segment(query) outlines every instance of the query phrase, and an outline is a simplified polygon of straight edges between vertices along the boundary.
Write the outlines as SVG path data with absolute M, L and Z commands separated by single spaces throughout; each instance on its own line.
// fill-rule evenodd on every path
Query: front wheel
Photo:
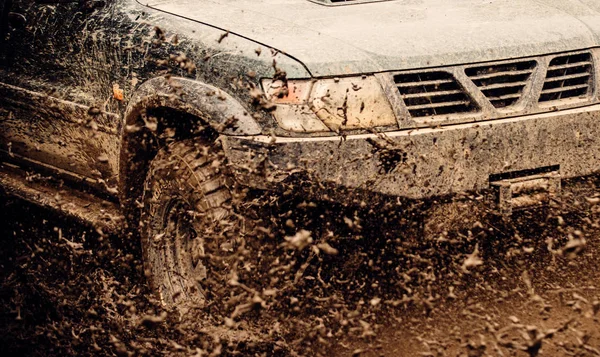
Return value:
M 172 307 L 188 304 L 199 307 L 204 304 L 210 292 L 211 281 L 226 281 L 232 262 L 234 238 L 221 228 L 231 214 L 231 205 L 232 195 L 227 184 L 226 176 L 222 169 L 222 158 L 216 145 L 195 139 L 174 143 L 160 150 L 151 164 L 144 186 L 143 206 L 141 218 L 141 233 L 145 270 L 153 288 L 158 292 L 164 306 Z

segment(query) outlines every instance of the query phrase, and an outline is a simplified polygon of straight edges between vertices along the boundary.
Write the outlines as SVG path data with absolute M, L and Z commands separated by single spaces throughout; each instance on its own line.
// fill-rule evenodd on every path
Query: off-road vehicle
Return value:
M 501 214 L 559 197 L 562 179 L 591 175 L 596 171 L 600 154 L 600 2 L 593 0 L 386 0 L 147 0 L 1 0 L 0 39 L 0 181 L 4 191 L 110 228 L 139 228 L 148 271 L 164 302 L 171 305 L 180 298 L 202 300 L 202 283 L 211 273 L 201 261 L 215 247 L 202 238 L 231 212 L 232 183 L 265 190 L 275 190 L 298 177 L 316 188 L 330 187 L 414 200 L 469 194 L 494 198 L 484 203 Z

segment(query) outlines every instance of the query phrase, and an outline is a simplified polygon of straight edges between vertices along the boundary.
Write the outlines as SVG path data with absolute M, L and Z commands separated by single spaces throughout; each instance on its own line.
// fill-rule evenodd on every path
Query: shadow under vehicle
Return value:
M 548 202 L 561 196 L 561 179 L 594 175 L 600 153 L 600 5 L 592 0 L 461 1 L 275 0 L 169 0 L 141 3 L 134 0 L 2 0 L 0 26 L 0 184 L 9 193 L 94 223 L 104 229 L 139 229 L 148 273 L 163 302 L 169 306 L 182 301 L 203 302 L 203 283 L 211 273 L 202 260 L 227 242 L 208 242 L 207 233 L 223 230 L 222 221 L 232 213 L 232 202 L 240 198 L 230 189 L 234 183 L 262 190 L 277 190 L 297 177 L 307 177 L 312 187 L 330 186 L 415 201 L 460 195 L 480 195 L 486 208 L 508 216 L 515 210 Z

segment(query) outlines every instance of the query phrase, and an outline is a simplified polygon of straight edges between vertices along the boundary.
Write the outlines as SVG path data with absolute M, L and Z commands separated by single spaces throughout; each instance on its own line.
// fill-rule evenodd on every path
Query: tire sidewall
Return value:
M 166 232 L 167 216 L 174 203 L 182 203 L 191 208 L 197 200 L 201 199 L 202 193 L 191 189 L 187 183 L 188 179 L 192 174 L 189 168 L 182 164 L 171 155 L 171 147 L 167 147 L 159 152 L 151 164 L 144 186 L 143 208 L 140 222 L 142 226 L 141 232 L 144 263 L 144 269 L 154 291 L 158 292 L 162 303 L 167 306 L 178 305 L 182 302 L 190 302 L 197 306 L 204 304 L 204 295 L 198 288 L 198 283 L 195 289 L 190 289 L 189 277 L 179 271 L 176 275 L 182 274 L 178 277 L 169 277 L 169 271 L 173 271 L 174 261 L 167 261 L 164 249 L 174 249 L 174 243 L 169 236 L 164 236 L 160 239 L 155 239 Z M 176 291 L 172 285 L 179 284 L 181 291 Z M 184 295 L 181 300 L 179 295 Z

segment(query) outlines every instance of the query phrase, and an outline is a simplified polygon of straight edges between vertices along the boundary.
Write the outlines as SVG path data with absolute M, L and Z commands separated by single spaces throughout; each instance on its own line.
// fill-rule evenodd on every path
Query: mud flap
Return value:
M 558 167 L 552 167 L 551 172 L 546 168 L 540 170 L 530 171 L 511 175 L 512 177 L 502 179 L 497 176 L 490 176 L 490 184 L 495 194 L 495 212 L 503 216 L 510 216 L 514 211 L 548 204 L 561 193 L 561 178 Z M 548 172 L 538 173 L 541 171 L 546 171 Z

